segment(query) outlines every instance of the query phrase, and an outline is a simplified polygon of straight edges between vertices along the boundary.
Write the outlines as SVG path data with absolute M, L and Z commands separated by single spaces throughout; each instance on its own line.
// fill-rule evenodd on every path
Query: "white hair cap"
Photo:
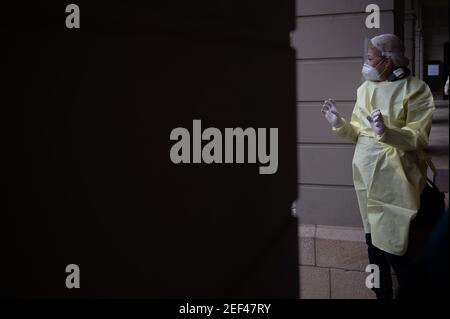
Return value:
M 371 42 L 374 47 L 380 51 L 382 56 L 391 57 L 394 65 L 399 67 L 403 67 L 409 65 L 409 59 L 404 56 L 404 46 L 402 42 L 396 35 L 392 34 L 382 34 L 371 39 Z

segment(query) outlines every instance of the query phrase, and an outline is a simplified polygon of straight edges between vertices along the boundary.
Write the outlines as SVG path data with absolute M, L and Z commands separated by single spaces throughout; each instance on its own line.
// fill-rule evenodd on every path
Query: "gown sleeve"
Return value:
M 423 82 L 420 86 L 405 97 L 404 104 L 407 109 L 406 125 L 400 128 L 387 127 L 385 132 L 378 140 L 382 142 L 404 151 L 421 151 L 427 146 L 429 134 L 431 129 L 433 112 L 435 108 L 432 94 L 427 84 Z

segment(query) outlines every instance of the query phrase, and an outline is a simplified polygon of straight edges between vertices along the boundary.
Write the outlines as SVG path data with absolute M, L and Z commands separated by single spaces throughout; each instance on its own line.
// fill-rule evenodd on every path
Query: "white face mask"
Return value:
M 373 67 L 365 63 L 363 66 L 362 70 L 362 74 L 365 79 L 371 81 L 379 81 L 380 79 L 380 75 L 378 71 Z
M 380 81 L 380 75 L 377 69 L 375 68 L 378 67 L 383 61 L 382 59 L 377 65 L 376 67 L 373 67 L 368 64 L 364 63 L 362 70 L 362 74 L 365 79 L 371 81 Z

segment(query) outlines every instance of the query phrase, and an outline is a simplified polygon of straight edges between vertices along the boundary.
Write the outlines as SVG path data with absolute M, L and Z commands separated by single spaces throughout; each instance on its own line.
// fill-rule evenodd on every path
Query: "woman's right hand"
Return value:
M 328 100 L 325 100 L 323 105 L 321 111 L 324 115 L 326 119 L 333 127 L 338 128 L 342 126 L 343 125 L 343 121 L 340 115 L 337 110 L 335 101 L 331 99 L 326 99 Z

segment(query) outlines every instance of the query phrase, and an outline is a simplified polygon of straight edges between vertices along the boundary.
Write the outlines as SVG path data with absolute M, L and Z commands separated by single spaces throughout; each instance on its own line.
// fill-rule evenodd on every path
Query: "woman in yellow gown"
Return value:
M 392 298 L 393 293 L 390 272 L 390 266 L 394 267 L 400 286 L 404 279 L 409 260 L 407 254 L 410 223 L 416 215 L 420 205 L 420 195 L 425 185 L 427 168 L 425 152 L 431 127 L 434 108 L 433 96 L 427 84 L 411 75 L 407 67 L 409 61 L 403 54 L 404 50 L 402 43 L 394 34 L 384 34 L 371 39 L 362 73 L 366 80 L 357 90 L 357 100 L 350 121 L 343 119 L 336 110 L 336 103 L 332 100 L 325 101 L 322 111 L 336 133 L 356 143 L 353 161 L 353 179 L 369 250 L 369 261 L 379 266 L 381 274 L 381 285 L 379 289 L 374 289 L 378 298 Z

